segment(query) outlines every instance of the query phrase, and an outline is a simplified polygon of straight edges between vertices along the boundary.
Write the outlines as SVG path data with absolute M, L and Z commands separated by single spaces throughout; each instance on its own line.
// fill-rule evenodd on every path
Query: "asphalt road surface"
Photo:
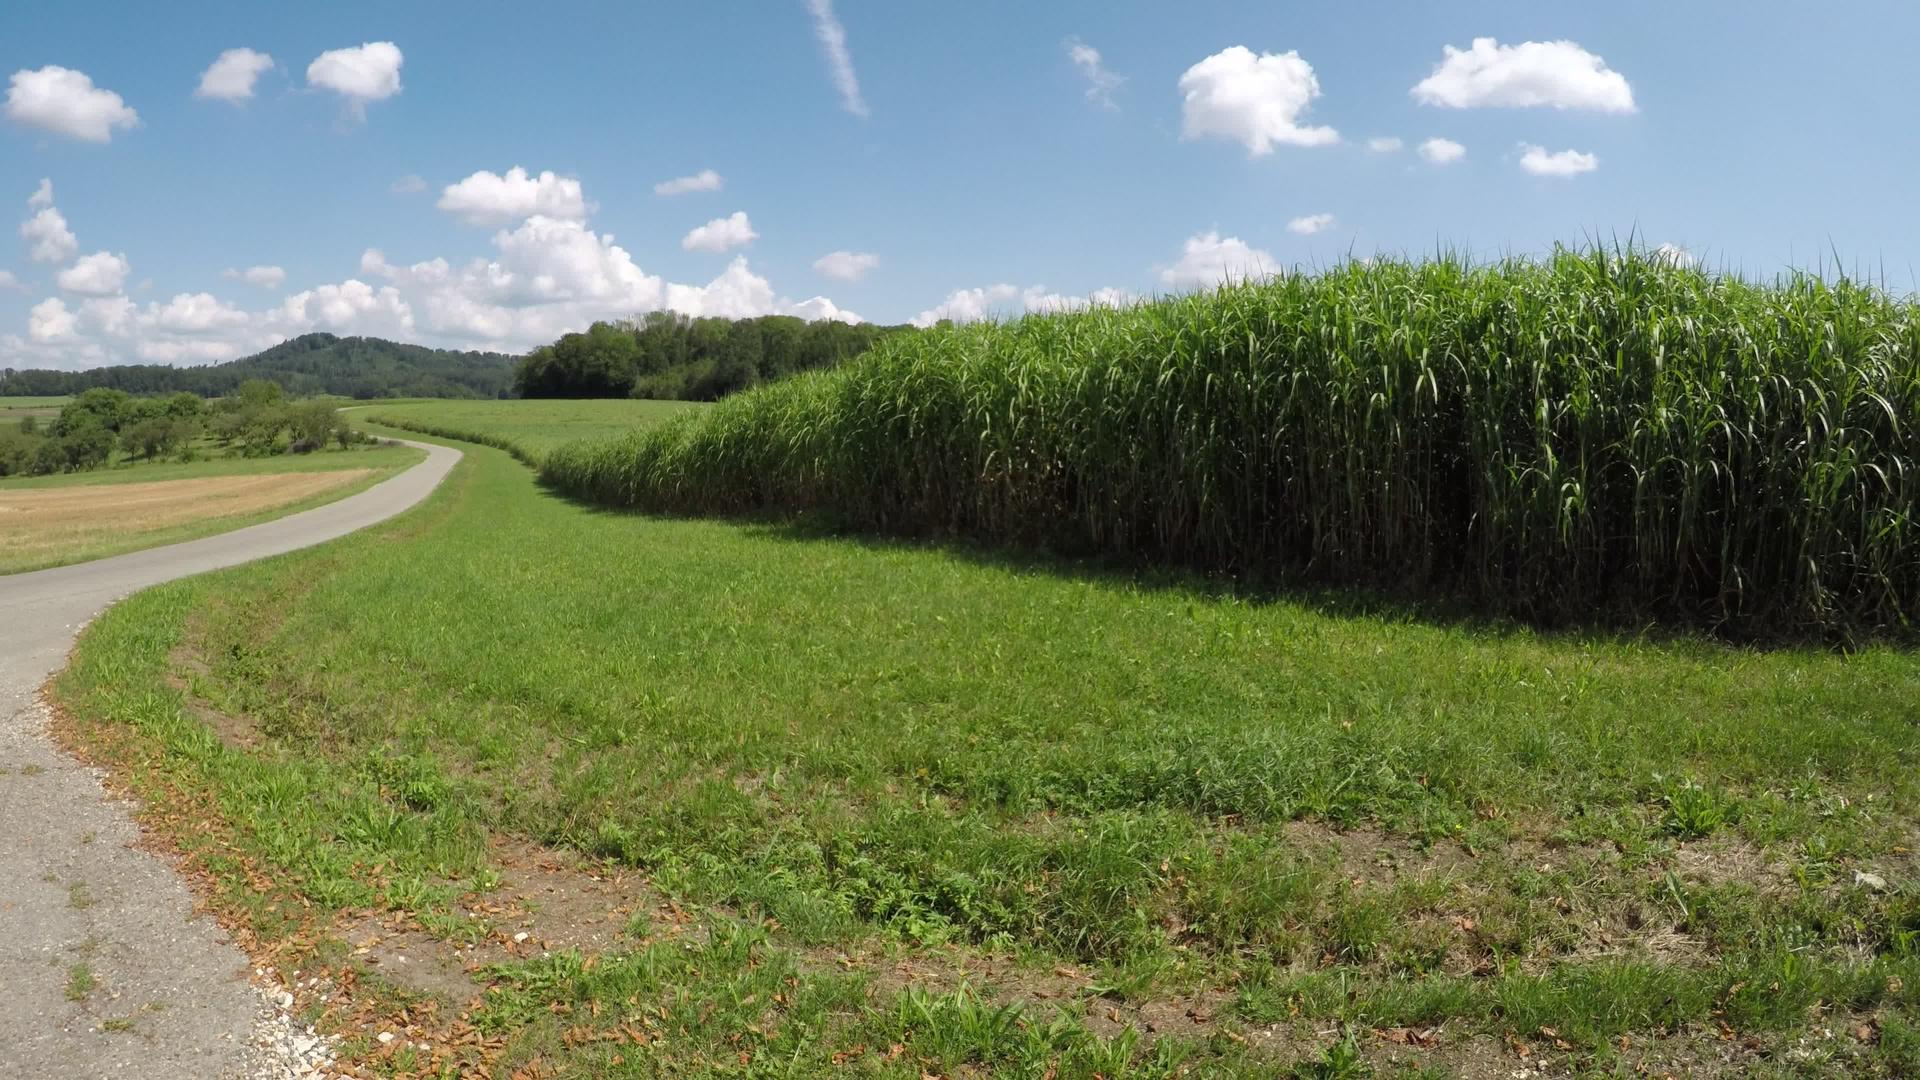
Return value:
M 207 538 L 66 567 L 0 577 L 0 1078 L 243 1078 L 290 1075 L 287 1065 L 255 1045 L 264 1014 L 272 1021 L 270 998 L 250 982 L 248 959 L 208 916 L 194 914 L 194 899 L 168 862 L 134 846 L 140 835 L 126 805 L 106 793 L 96 772 L 67 757 L 51 743 L 37 689 L 63 665 L 80 629 L 114 601 L 147 586 L 318 544 L 379 522 L 413 506 L 430 494 L 462 455 L 451 448 L 409 443 L 429 452 L 427 460 L 358 494 L 305 512 Z M 97 983 L 83 995 L 72 982 L 83 968 Z

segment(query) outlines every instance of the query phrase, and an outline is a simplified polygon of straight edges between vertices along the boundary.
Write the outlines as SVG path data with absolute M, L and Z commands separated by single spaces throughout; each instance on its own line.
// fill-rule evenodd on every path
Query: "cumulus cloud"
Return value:
M 1653 253 L 1655 259 L 1677 267 L 1690 267 L 1695 265 L 1698 261 L 1696 256 L 1684 248 L 1671 243 L 1662 243 Z
M 1069 58 L 1087 80 L 1086 99 L 1107 109 L 1118 109 L 1113 97 L 1113 93 L 1126 79 L 1105 68 L 1102 56 L 1098 50 L 1071 36 L 1063 43 Z
M 1303 235 L 1311 235 L 1330 229 L 1335 223 L 1335 215 L 1327 212 L 1292 218 L 1286 226 L 1289 231 Z
M 727 217 L 717 218 L 688 232 L 681 242 L 682 248 L 689 251 L 701 251 L 717 253 L 748 244 L 759 236 L 752 228 L 747 214 L 743 211 L 737 211 Z
M 1130 291 L 1112 286 L 1095 290 L 1087 296 L 1067 295 L 1050 292 L 1043 286 L 1034 286 L 1022 291 L 1021 298 L 1025 310 L 1030 313 L 1048 313 L 1083 310 L 1092 307 L 1125 307 L 1137 302 L 1140 298 Z
M 24 288 L 15 275 L 9 271 L 0 270 L 0 290 L 23 290 Z
M 257 78 L 274 65 L 271 55 L 243 47 L 225 50 L 203 73 L 195 93 L 196 97 L 237 103 L 252 98 Z
M 1184 244 L 1181 259 L 1160 271 L 1161 282 L 1175 289 L 1210 288 L 1224 283 L 1263 279 L 1277 275 L 1279 265 L 1269 252 L 1252 247 L 1236 237 L 1221 237 L 1217 231 L 1209 231 L 1189 238 Z
M 741 256 L 707 283 L 672 283 L 642 270 L 628 251 L 581 220 L 536 213 L 492 233 L 490 254 L 456 262 L 443 257 L 398 264 L 377 247 L 363 252 L 353 277 L 297 292 L 259 310 L 228 303 L 208 293 L 181 293 L 164 302 L 137 303 L 122 293 L 86 296 L 78 305 L 56 296 L 35 306 L 23 335 L 0 335 L 0 366 L 71 367 L 117 362 L 200 363 L 236 358 L 310 330 L 378 336 L 452 347 L 522 351 L 598 320 L 628 318 L 669 307 L 693 315 L 743 317 L 773 314 L 857 322 L 863 318 L 822 295 L 796 300 L 781 294 Z M 278 266 L 228 270 L 227 277 L 276 288 L 286 280 Z M 51 209 L 51 187 L 34 194 L 35 209 Z
M 1602 58 L 1567 40 L 1500 45 L 1494 37 L 1475 38 L 1467 50 L 1445 45 L 1443 58 L 1430 75 L 1412 88 L 1411 93 L 1422 104 L 1456 108 L 1549 106 L 1561 109 L 1581 109 L 1630 114 L 1636 110 L 1630 85 L 1623 75 L 1607 67 Z
M 31 340 L 42 343 L 59 342 L 75 337 L 78 321 L 74 313 L 69 310 L 62 298 L 50 297 L 36 304 L 29 310 L 28 323 L 28 333 Z
M 532 177 L 524 168 L 515 165 L 503 176 L 483 169 L 445 188 L 437 204 L 438 208 L 471 225 L 493 226 L 506 224 L 536 215 L 567 220 L 584 220 L 591 212 L 579 180 L 559 176 L 549 170 Z
M 1367 147 L 1370 151 L 1378 153 L 1390 153 L 1399 151 L 1403 146 L 1403 141 L 1398 137 L 1390 136 L 1368 138 Z
M 130 270 L 130 264 L 124 255 L 101 251 L 78 259 L 73 265 L 56 273 L 56 284 L 65 291 L 88 296 L 110 296 L 119 293 Z
M 423 191 L 428 187 L 427 182 L 421 177 L 416 174 L 407 174 L 395 180 L 390 186 L 390 191 L 396 194 L 411 194 Z
M 864 118 L 870 115 L 868 107 L 862 96 L 847 45 L 845 30 L 834 13 L 831 0 L 807 0 L 807 6 L 814 20 L 816 36 L 827 62 L 831 79 L 841 98 L 842 108 L 850 114 Z
M 1435 165 L 1446 165 L 1456 162 L 1465 156 L 1466 148 L 1460 143 L 1442 137 L 1433 137 L 1420 144 L 1418 152 L 1423 159 Z
M 722 176 L 712 169 L 705 169 L 697 173 L 656 183 L 653 188 L 655 194 L 661 196 L 671 196 L 696 192 L 713 191 L 721 189 L 724 182 Z
M 239 269 L 226 269 L 221 276 L 230 280 L 243 280 L 251 284 L 270 289 L 276 289 L 284 283 L 286 276 L 285 270 L 278 266 L 263 265 Z
M 176 333 L 197 333 L 245 325 L 249 320 L 247 313 L 205 292 L 190 294 L 176 294 L 166 305 L 150 304 L 147 314 L 153 325 L 160 329 Z
M 138 115 L 117 93 L 95 86 L 90 77 L 79 71 L 51 65 L 36 70 L 20 70 L 12 74 L 5 112 L 14 121 L 79 140 L 102 143 L 109 142 L 115 129 L 130 129 L 138 124 Z
M 1093 306 L 1124 306 L 1138 299 L 1134 294 L 1118 288 L 1102 288 L 1087 296 L 1073 296 L 1050 292 L 1042 284 L 1023 288 L 1007 283 L 1001 283 L 988 286 L 959 289 L 952 292 L 939 304 L 916 315 L 910 322 L 923 328 L 945 321 L 963 324 L 1014 313 L 1017 309 L 1026 313 L 1049 313 L 1083 309 Z
M 1232 46 L 1195 64 L 1180 77 L 1179 88 L 1184 97 L 1183 138 L 1221 137 L 1241 142 L 1252 156 L 1268 155 L 1276 144 L 1316 146 L 1336 143 L 1340 139 L 1333 127 L 1301 125 L 1301 116 L 1321 91 L 1311 65 L 1292 50 L 1283 54 L 1256 54 L 1243 46 Z
M 960 323 L 978 321 L 988 317 L 995 307 L 1019 296 L 1021 289 L 1011 284 L 1002 283 L 986 287 L 954 290 L 942 303 L 915 316 L 911 321 L 916 326 L 927 327 L 944 320 Z
M 32 261 L 56 264 L 65 263 L 77 254 L 78 244 L 64 217 L 54 205 L 51 180 L 43 178 L 36 190 L 29 198 L 27 205 L 32 214 L 19 226 L 19 233 L 28 246 L 29 257 Z
M 827 277 L 850 282 L 856 281 L 877 267 L 880 261 L 877 254 L 839 250 L 820 257 L 812 265 L 815 271 Z
M 333 91 L 346 99 L 351 114 L 357 119 L 364 118 L 366 104 L 397 95 L 402 89 L 400 73 L 404 58 L 400 49 L 391 42 L 382 41 L 323 52 L 309 64 L 306 74 L 308 84 Z
M 1599 160 L 1596 155 L 1569 149 L 1550 153 L 1544 147 L 1523 143 L 1520 167 L 1528 173 L 1538 176 L 1565 178 L 1596 170 Z

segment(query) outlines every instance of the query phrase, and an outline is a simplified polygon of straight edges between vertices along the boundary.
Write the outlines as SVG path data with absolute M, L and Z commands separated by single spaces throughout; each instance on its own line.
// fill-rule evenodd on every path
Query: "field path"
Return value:
M 115 600 L 148 586 L 317 544 L 377 523 L 415 505 L 432 492 L 462 455 L 449 447 L 408 443 L 428 452 L 428 460 L 359 494 L 284 518 L 198 540 L 42 571 L 0 577 L 0 1077 L 246 1078 L 290 1075 L 287 1063 L 254 1046 L 256 1033 L 276 1023 L 272 1005 L 248 980 L 248 960 L 209 917 L 195 915 L 193 897 L 170 863 L 138 847 L 139 833 L 126 805 L 106 793 L 97 774 L 59 751 L 47 736 L 47 712 L 37 699 L 38 688 L 62 666 L 79 630 Z

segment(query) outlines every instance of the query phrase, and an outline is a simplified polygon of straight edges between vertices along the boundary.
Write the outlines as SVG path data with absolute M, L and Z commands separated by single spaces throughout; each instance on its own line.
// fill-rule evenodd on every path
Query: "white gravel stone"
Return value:
M 293 995 L 285 990 L 262 988 L 260 992 L 264 1005 L 254 1026 L 252 1042 L 256 1052 L 254 1064 L 249 1080 L 321 1080 L 332 1076 L 329 1066 L 335 1057 L 336 1039 L 314 1033 L 312 1027 L 301 1023 L 292 1015 Z

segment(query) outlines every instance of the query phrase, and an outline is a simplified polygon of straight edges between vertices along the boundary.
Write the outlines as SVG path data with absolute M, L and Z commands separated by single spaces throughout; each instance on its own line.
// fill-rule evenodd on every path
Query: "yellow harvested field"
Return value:
M 47 556 L 101 547 L 141 535 L 213 519 L 246 517 L 305 500 L 367 478 L 372 469 L 339 470 L 255 475 L 228 475 L 166 481 L 102 484 L 38 489 L 0 490 L 0 566 L 37 562 Z

